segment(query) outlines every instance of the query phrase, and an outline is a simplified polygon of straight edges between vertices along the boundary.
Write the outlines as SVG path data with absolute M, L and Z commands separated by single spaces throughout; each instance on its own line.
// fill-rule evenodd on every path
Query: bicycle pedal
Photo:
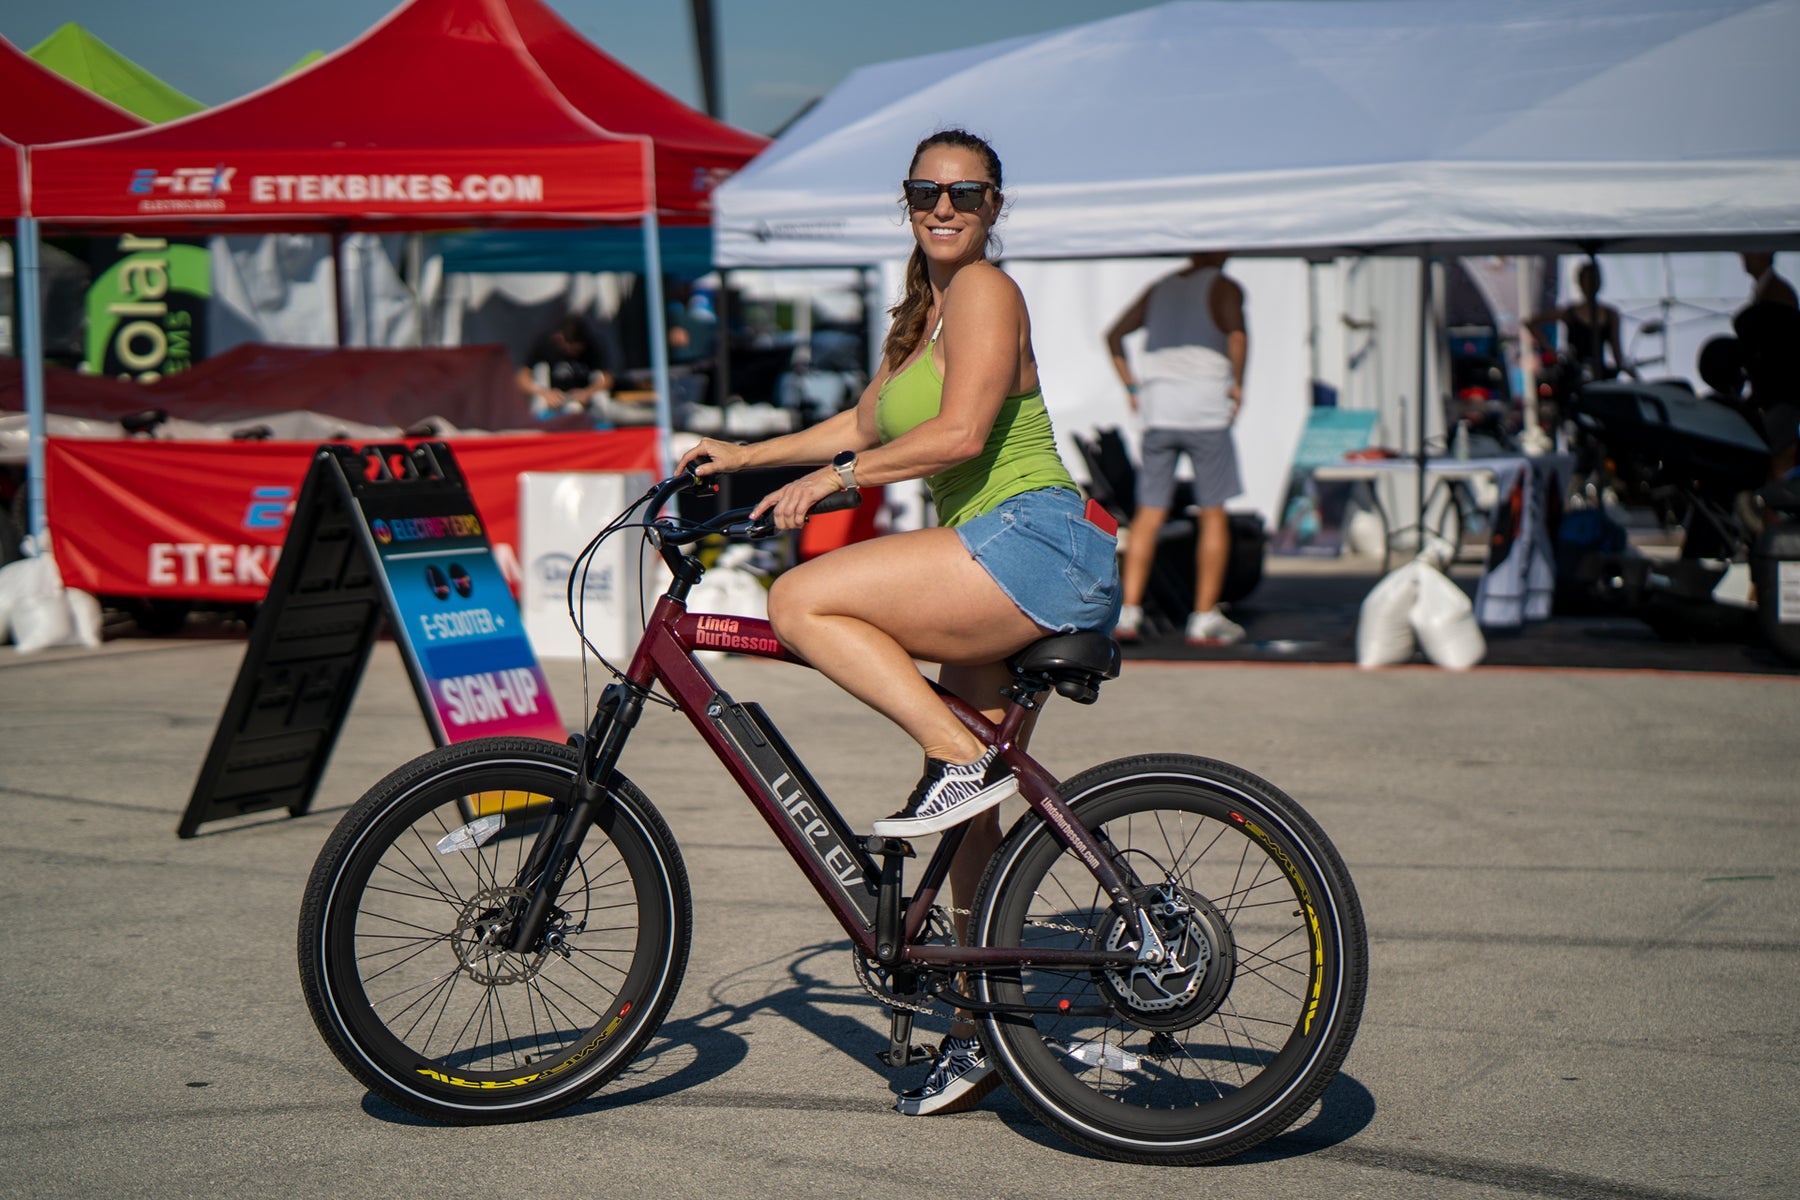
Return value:
M 870 835 L 864 839 L 865 850 L 873 856 L 880 857 L 895 855 L 906 858 L 916 857 L 916 853 L 910 843 L 903 839 Z
M 891 1060 L 890 1052 L 886 1050 L 875 1052 L 875 1058 L 884 1065 L 896 1069 L 902 1068 L 922 1062 L 934 1061 L 937 1053 L 933 1048 L 913 1043 L 907 1050 L 906 1061 L 897 1063 Z

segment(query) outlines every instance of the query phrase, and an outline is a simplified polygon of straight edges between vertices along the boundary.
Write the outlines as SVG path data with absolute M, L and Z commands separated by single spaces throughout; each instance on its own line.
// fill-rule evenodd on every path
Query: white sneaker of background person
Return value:
M 1112 634 L 1113 639 L 1118 642 L 1135 642 L 1141 638 L 1142 606 L 1128 604 L 1121 607 L 1120 614 Z
M 1186 627 L 1185 639 L 1188 644 L 1199 646 L 1220 646 L 1233 644 L 1243 640 L 1245 630 L 1215 608 L 1203 613 L 1190 614 Z

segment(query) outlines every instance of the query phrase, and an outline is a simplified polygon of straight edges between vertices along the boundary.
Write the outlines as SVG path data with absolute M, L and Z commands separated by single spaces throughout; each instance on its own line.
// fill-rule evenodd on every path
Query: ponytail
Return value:
M 932 295 L 923 248 L 915 244 L 906 269 L 903 295 L 899 303 L 888 310 L 893 319 L 883 346 L 882 356 L 888 369 L 893 371 L 918 343 L 924 332 L 924 325 L 932 300 Z

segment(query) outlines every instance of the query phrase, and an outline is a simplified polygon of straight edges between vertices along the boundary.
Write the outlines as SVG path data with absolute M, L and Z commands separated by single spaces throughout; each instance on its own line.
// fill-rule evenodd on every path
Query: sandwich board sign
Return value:
M 321 445 L 305 478 L 268 594 L 253 626 L 247 651 L 177 833 L 187 839 L 205 822 L 283 807 L 297 817 L 309 807 L 381 630 L 391 632 L 436 745 L 492 735 L 532 736 L 562 742 L 568 736 L 467 486 L 447 444 Z

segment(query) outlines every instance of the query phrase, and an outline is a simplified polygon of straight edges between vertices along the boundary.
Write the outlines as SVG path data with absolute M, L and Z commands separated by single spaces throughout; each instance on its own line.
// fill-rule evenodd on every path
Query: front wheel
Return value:
M 1034 1114 L 1074 1142 L 1108 1157 L 1145 1163 L 1194 1164 L 1236 1155 L 1277 1134 L 1304 1114 L 1330 1082 L 1355 1036 L 1367 983 L 1366 935 L 1358 898 L 1341 859 L 1314 821 L 1275 787 L 1230 765 L 1187 756 L 1159 755 L 1121 760 L 1090 769 L 1059 789 L 1082 824 L 1093 830 L 1172 953 L 1153 968 L 1090 970 L 1038 966 L 977 976 L 977 998 L 994 1004 L 1049 1011 L 989 1014 L 981 1022 L 984 1041 L 1011 1088 Z M 978 891 L 970 930 L 978 946 L 1118 949 L 1136 941 L 1088 870 L 1035 816 L 1026 816 L 996 852 Z
M 298 935 L 300 978 L 316 1026 L 345 1067 L 371 1090 L 403 1109 L 463 1125 L 544 1116 L 590 1094 L 622 1070 L 656 1031 L 676 994 L 686 964 L 691 928 L 691 901 L 683 862 L 663 818 L 628 780 L 614 776 L 601 814 L 578 851 L 537 945 L 523 954 L 512 949 L 512 925 L 531 896 L 526 859 L 541 827 L 560 813 L 578 772 L 576 751 L 545 741 L 497 737 L 452 745 L 424 755 L 389 775 L 348 812 L 320 854 L 305 890 Z

